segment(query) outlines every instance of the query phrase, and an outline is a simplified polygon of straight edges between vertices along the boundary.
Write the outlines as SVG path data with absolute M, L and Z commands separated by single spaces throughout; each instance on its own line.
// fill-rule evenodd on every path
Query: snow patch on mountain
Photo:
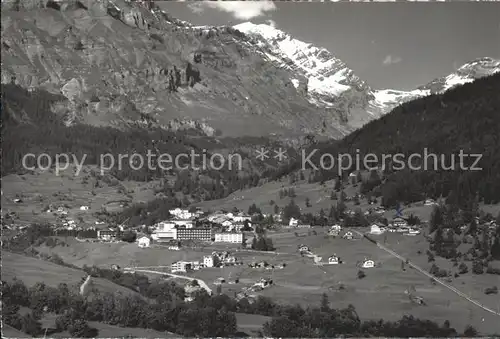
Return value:
M 327 50 L 299 40 L 280 30 L 265 24 L 254 24 L 250 22 L 246 22 L 233 27 L 248 36 L 254 38 L 253 45 L 270 60 L 291 71 L 301 73 L 307 80 L 307 93 L 309 102 L 319 107 L 336 107 L 343 97 L 353 99 L 352 93 L 357 93 L 357 99 L 359 104 L 370 117 L 376 118 L 386 114 L 395 107 L 405 102 L 432 94 L 442 93 L 456 86 L 471 82 L 480 77 L 500 72 L 500 60 L 489 58 L 480 58 L 463 65 L 456 72 L 444 77 L 436 79 L 425 85 L 413 90 L 405 91 L 390 89 L 374 90 L 358 77 L 346 65 Z M 292 79 L 293 87 L 298 88 L 300 82 L 296 79 Z
M 308 80 L 308 93 L 312 95 L 316 94 L 324 100 L 318 100 L 327 106 L 331 103 L 329 98 L 338 96 L 344 92 L 352 88 L 352 82 L 359 82 L 358 87 L 364 87 L 365 85 L 360 79 L 354 76 L 352 70 L 348 69 L 344 63 L 325 49 L 316 47 L 311 44 L 295 39 L 286 33 L 280 30 L 265 24 L 254 24 L 250 22 L 246 22 L 233 27 L 245 34 L 254 38 L 259 39 L 254 43 L 259 47 L 267 51 L 266 55 L 270 60 L 280 62 L 282 66 L 302 73 Z M 317 98 L 310 98 L 310 101 L 318 102 Z

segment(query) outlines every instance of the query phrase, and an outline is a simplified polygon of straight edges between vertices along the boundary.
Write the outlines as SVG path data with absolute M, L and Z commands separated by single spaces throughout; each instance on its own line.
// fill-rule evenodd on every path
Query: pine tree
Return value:
M 443 225 L 443 217 L 442 206 L 437 205 L 439 206 L 434 206 L 434 207 L 431 213 L 430 228 L 430 233 L 432 233 Z
M 321 298 L 320 309 L 323 312 L 328 312 L 330 310 L 329 299 L 327 294 L 325 293 L 323 293 Z
M 363 179 L 360 171 L 358 171 L 356 175 L 356 182 L 358 183 L 362 183 Z

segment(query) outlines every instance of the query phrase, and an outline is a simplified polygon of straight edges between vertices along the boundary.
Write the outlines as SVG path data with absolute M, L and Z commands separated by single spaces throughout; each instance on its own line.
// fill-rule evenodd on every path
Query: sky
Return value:
M 272 25 L 298 39 L 327 49 L 344 62 L 363 80 L 373 87 L 379 89 L 388 88 L 409 90 L 427 83 L 436 78 L 451 73 L 463 64 L 476 58 L 487 57 L 500 58 L 500 3 L 490 2 L 439 2 L 425 3 L 419 2 L 393 3 L 297 2 L 239 1 L 204 1 L 172 2 L 158 2 L 161 8 L 179 19 L 190 22 L 194 25 L 234 25 L 248 21 L 258 24 L 264 23 Z

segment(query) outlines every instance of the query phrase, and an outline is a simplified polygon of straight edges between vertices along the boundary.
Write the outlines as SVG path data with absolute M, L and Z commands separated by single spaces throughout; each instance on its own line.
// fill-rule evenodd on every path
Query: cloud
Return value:
M 205 8 L 212 8 L 229 13 L 236 19 L 247 20 L 264 15 L 268 12 L 276 10 L 275 2 L 267 1 L 200 1 L 189 5 L 189 8 L 195 13 L 199 14 L 204 11 Z
M 266 20 L 266 23 L 270 26 L 274 28 L 278 27 L 277 26 L 276 22 L 274 20 L 268 19 L 270 20 Z
M 204 9 L 202 5 L 204 4 L 200 2 L 191 2 L 193 3 L 189 3 L 187 6 L 192 12 L 198 15 L 200 15 L 203 13 Z
M 386 56 L 383 62 L 384 65 L 388 65 L 400 63 L 402 60 L 402 58 L 395 56 L 389 54 L 389 55 Z

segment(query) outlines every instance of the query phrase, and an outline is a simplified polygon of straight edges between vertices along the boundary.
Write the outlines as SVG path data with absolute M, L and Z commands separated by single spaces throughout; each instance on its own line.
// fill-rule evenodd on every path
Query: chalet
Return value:
M 218 278 L 214 281 L 215 286 L 216 285 L 220 285 L 226 282 L 224 278 L 220 277 Z
M 212 255 L 206 255 L 208 256 L 204 256 L 203 261 L 205 267 L 214 267 L 216 262 L 215 257 Z
M 233 265 L 235 264 L 237 259 L 236 258 L 236 257 L 232 255 L 227 255 L 229 256 L 224 257 L 222 261 L 223 261 L 224 264 L 229 265 Z
M 298 226 L 298 224 L 299 220 L 294 218 L 290 218 L 289 222 L 289 226 L 294 227 Z
M 193 217 L 193 214 L 187 210 L 186 209 L 176 208 L 168 211 L 173 216 L 178 219 L 189 219 Z
M 80 210 L 84 211 L 89 210 L 89 206 L 82 206 L 81 205 Z
M 183 261 L 179 261 L 174 263 L 171 265 L 171 272 L 174 273 L 182 272 L 186 272 L 189 270 L 191 270 L 191 263 L 189 262 Z
M 379 235 L 383 233 L 384 233 L 383 228 L 378 224 L 372 224 L 370 228 L 370 234 Z
M 328 235 L 333 236 L 337 236 L 339 235 L 339 231 L 338 231 L 335 229 L 331 229 L 328 231 Z
M 397 217 L 393 219 L 392 224 L 395 227 L 407 227 L 408 225 L 407 221 L 404 219 L 400 217 Z
M 438 204 L 432 199 L 426 199 L 424 203 L 425 206 L 432 206 Z
M 420 234 L 420 230 L 411 228 L 409 228 L 408 231 L 408 235 L 416 235 Z
M 226 220 L 224 221 L 220 224 L 224 227 L 228 227 L 228 228 L 233 226 L 233 221 L 231 220 Z
M 239 213 L 239 214 L 233 216 L 232 219 L 234 222 L 243 223 L 246 221 L 251 221 L 251 216 L 248 215 L 243 213 Z
M 151 239 L 149 237 L 145 236 L 138 238 L 137 241 L 138 245 L 140 248 L 144 248 L 149 247 L 151 243 Z
M 112 229 L 107 229 L 109 230 L 97 230 L 97 238 L 101 240 L 109 241 L 111 240 L 115 240 L 118 235 L 118 233 L 117 231 Z
M 262 278 L 251 287 L 254 287 L 260 288 L 262 289 L 267 287 L 271 285 L 272 285 L 273 281 L 270 279 Z
M 180 219 L 176 220 L 172 220 L 171 222 L 176 226 L 180 228 L 186 228 L 188 229 L 193 228 L 193 220 L 189 219 Z
M 362 264 L 361 267 L 364 268 L 371 268 L 375 267 L 375 264 L 373 260 L 369 260 L 365 259 Z
M 339 264 L 340 260 L 339 257 L 334 254 L 335 255 L 330 256 L 328 260 L 328 263 L 331 264 Z
M 171 271 L 172 273 L 179 272 L 185 272 L 193 270 L 199 270 L 202 266 L 199 261 L 180 261 L 173 263 L 171 266 Z
M 330 230 L 334 230 L 338 232 L 340 232 L 342 229 L 341 225 L 337 224 L 335 224 L 331 226 L 330 229 Z
M 354 238 L 353 233 L 351 231 L 347 231 L 349 232 L 346 232 L 343 236 L 344 239 L 351 240 Z
M 304 245 L 300 245 L 299 248 L 299 252 L 303 253 L 304 252 L 308 252 L 310 251 L 309 247 Z

